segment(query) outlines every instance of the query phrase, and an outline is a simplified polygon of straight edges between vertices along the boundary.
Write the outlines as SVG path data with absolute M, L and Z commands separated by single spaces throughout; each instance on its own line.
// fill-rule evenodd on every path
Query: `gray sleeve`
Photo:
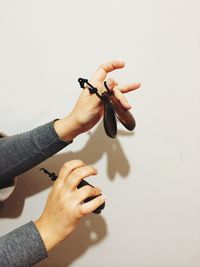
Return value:
M 12 178 L 26 171 L 40 163 L 59 151 L 65 147 L 73 141 L 66 142 L 62 141 L 59 137 L 55 131 L 54 126 L 54 121 L 53 121 L 27 132 L 8 137 L 0 138 L 0 188 L 5 186 L 5 184 L 9 183 Z
M 35 225 L 31 220 L 30 222 L 1 237 L 0 238 L 0 267 L 27 267 L 32 266 L 47 257 L 47 254 L 45 246 Z
M 38 127 L 30 131 L 12 136 L 0 138 L 0 191 L 8 189 L 8 184 L 13 182 L 13 177 L 14 177 L 28 170 L 58 152 L 73 141 L 65 142 L 61 140 L 55 131 L 54 126 L 54 121 Z M 39 233 L 33 222 L 31 222 L 18 228 L 4 236 L 0 237 L 0 266 L 3 267 L 27 267 L 32 266 L 43 259 L 47 257 L 46 249 Z

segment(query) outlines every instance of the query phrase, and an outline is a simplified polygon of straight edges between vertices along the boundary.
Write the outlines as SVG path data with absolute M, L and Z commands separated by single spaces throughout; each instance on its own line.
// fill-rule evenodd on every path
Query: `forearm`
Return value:
M 61 119 L 55 121 L 54 124 L 54 128 L 59 138 L 65 142 L 69 141 L 67 140 L 72 140 L 84 131 L 83 127 L 74 117 L 73 113 L 70 113 L 70 114 Z
M 49 122 L 30 131 L 12 136 L 3 138 L 0 139 L 0 158 L 1 156 L 0 165 L 0 187 L 9 181 L 7 180 L 26 171 L 40 163 L 56 153 L 73 141 L 63 141 L 58 134 L 54 126 L 54 122 Z
M 0 266 L 3 267 L 11 266 L 16 267 L 30 267 L 47 257 L 47 254 L 45 246 L 37 229 L 32 221 L 28 223 L 1 237 L 0 238 Z

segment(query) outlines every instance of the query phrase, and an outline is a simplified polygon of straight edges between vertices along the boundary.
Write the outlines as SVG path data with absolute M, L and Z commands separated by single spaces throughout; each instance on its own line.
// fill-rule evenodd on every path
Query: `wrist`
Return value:
M 47 225 L 43 223 L 41 219 L 37 219 L 39 220 L 34 221 L 35 226 L 37 229 L 40 235 L 42 240 L 43 240 L 47 253 L 48 252 L 54 248 L 58 243 L 56 240 L 55 241 L 51 233 L 51 232 L 48 231 L 48 229 Z
M 69 115 L 61 119 L 55 121 L 54 124 L 54 128 L 60 139 L 66 142 L 67 141 L 71 141 L 80 134 L 82 133 L 81 130 L 81 126 L 76 121 L 70 113 Z

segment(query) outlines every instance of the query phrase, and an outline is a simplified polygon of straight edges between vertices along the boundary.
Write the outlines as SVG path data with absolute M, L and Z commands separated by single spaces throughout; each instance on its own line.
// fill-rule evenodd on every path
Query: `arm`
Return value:
M 100 195 L 102 191 L 98 188 L 93 188 L 89 186 L 85 186 L 78 190 L 77 187 L 83 178 L 97 174 L 97 170 L 90 166 L 85 165 L 85 163 L 79 160 L 73 160 L 64 164 L 59 173 L 58 177 L 49 193 L 46 205 L 42 214 L 34 223 L 32 221 L 20 227 L 0 238 L 0 266 L 3 267 L 11 266 L 20 267 L 27 267 L 32 266 L 43 259 L 47 257 L 47 253 L 65 239 L 75 229 L 81 218 L 92 212 L 102 204 L 105 200 L 104 196 Z M 96 198 L 84 204 L 84 200 L 95 195 Z
M 47 252 L 45 246 L 37 229 L 32 221 L 28 223 L 1 237 L 0 238 L 0 266 L 3 267 L 11 266 L 20 267 L 27 267 L 32 266 L 43 259 L 47 257 Z
M 77 186 L 82 179 L 97 173 L 95 169 L 86 165 L 80 161 L 72 161 L 65 164 L 60 171 L 58 178 L 55 182 L 52 190 L 49 194 L 45 208 L 39 219 L 34 222 L 45 244 L 47 251 L 52 249 L 69 236 L 69 235 L 75 228 L 81 218 L 93 211 L 105 201 L 104 197 L 99 195 L 101 191 L 99 189 L 85 186 L 77 190 Z M 80 134 L 85 132 L 92 128 L 101 118 L 103 114 L 103 107 L 101 102 L 95 94 L 91 95 L 87 89 L 83 89 L 71 113 L 62 119 L 55 122 L 55 130 L 62 140 L 69 140 L 73 139 Z M 123 68 L 125 63 L 117 61 L 113 61 L 108 63 L 101 65 L 93 75 L 90 82 L 101 91 L 104 90 L 103 83 L 108 73 L 116 69 Z M 123 86 L 119 86 L 117 82 L 110 78 L 107 82 L 109 86 L 113 91 L 115 96 L 121 103 L 124 108 L 129 109 L 132 108 L 122 94 L 136 89 L 140 87 L 140 83 L 133 83 Z M 99 196 L 89 202 L 83 204 L 83 200 L 88 198 L 89 196 Z M 71 126 L 70 132 L 66 130 L 69 123 Z
M 65 147 L 73 141 L 66 141 L 61 140 L 55 130 L 53 121 L 44 125 L 38 127 L 30 131 L 9 137 L 5 137 L 0 139 L 0 149 L 1 153 L 0 168 L 0 188 L 4 186 L 9 183 L 12 178 L 22 173 L 35 166 L 46 159 Z
M 59 176 L 49 194 L 45 208 L 39 219 L 34 222 L 36 228 L 32 228 L 30 235 L 35 235 L 34 239 L 37 243 L 33 249 L 38 256 L 38 261 L 47 256 L 46 253 L 66 238 L 75 228 L 81 218 L 94 210 L 104 202 L 104 198 L 98 195 L 102 192 L 98 189 L 85 186 L 77 191 L 77 186 L 82 179 L 95 174 L 96 172 L 92 167 L 86 166 L 82 161 L 73 161 L 64 165 L 59 174 Z M 100 120 L 103 114 L 103 107 L 101 102 L 96 95 L 91 95 L 87 89 L 83 89 L 72 111 L 69 115 L 46 126 L 51 132 L 49 140 L 46 136 L 46 131 L 39 127 L 40 135 L 37 134 L 38 128 L 31 131 L 25 134 L 25 138 L 19 144 L 17 139 L 21 137 L 20 135 L 8 138 L 4 138 L 0 148 L 7 156 L 9 153 L 8 161 L 4 163 L 1 168 L 2 177 L 6 178 L 6 167 L 8 167 L 10 161 L 14 166 L 8 170 L 7 175 L 16 175 L 32 167 L 58 151 L 64 147 L 72 140 L 80 134 L 89 130 Z M 116 69 L 123 68 L 125 63 L 117 61 L 113 61 L 100 66 L 89 81 L 96 87 L 103 90 L 103 83 L 108 73 Z M 119 86 L 116 81 L 110 79 L 107 83 L 114 93 L 116 97 L 126 109 L 130 109 L 130 106 L 122 94 L 131 91 L 140 87 L 140 83 L 134 83 L 122 86 Z M 20 165 L 20 172 L 13 171 L 16 161 L 12 159 L 14 153 L 24 150 L 28 152 L 28 159 L 24 162 L 26 168 L 20 163 L 20 159 L 24 157 L 24 153 L 20 154 L 20 158 L 16 159 L 18 168 Z M 10 234 L 17 233 L 18 229 L 6 236 L 2 237 L 0 246 L 5 248 L 10 238 Z M 23 247 L 20 250 L 20 244 L 15 244 L 17 253 L 23 254 Z M 83 204 L 83 200 L 91 196 L 99 196 L 88 202 Z M 9 141 L 13 142 L 16 146 L 12 146 L 12 153 L 5 151 L 10 149 Z M 25 142 L 26 140 L 33 150 L 26 150 Z M 18 266 L 30 266 L 28 262 L 23 263 L 23 260 Z M 25 233 L 28 227 L 26 224 L 22 229 Z M 35 160 L 33 165 L 31 155 L 34 155 Z M 7 250 L 1 250 L 2 256 Z M 12 241 L 10 241 L 11 248 L 15 250 L 12 245 Z M 29 243 L 25 244 L 29 251 Z M 35 139 L 32 131 L 37 135 Z M 9 266 L 9 264 L 3 265 L 4 261 L 1 266 Z M 40 237 L 44 243 L 39 241 Z M 40 249 L 42 254 L 38 253 Z M 29 253 L 26 250 L 24 253 Z
M 71 113 L 65 117 L 61 119 L 36 128 L 31 131 L 10 137 L 0 139 L 0 149 L 1 153 L 0 170 L 0 188 L 8 182 L 8 180 L 22 173 L 38 164 L 54 154 L 72 142 L 72 140 L 80 134 L 89 130 L 100 120 L 103 114 L 103 107 L 101 102 L 95 94 L 91 95 L 87 89 L 83 89 Z M 93 75 L 90 81 L 99 91 L 100 94 L 104 89 L 103 83 L 106 78 L 108 73 L 124 67 L 124 62 L 118 61 L 111 61 L 100 66 Z M 133 83 L 121 86 L 113 79 L 109 79 L 108 82 L 110 88 L 116 97 L 126 109 L 132 108 L 122 94 L 136 89 L 140 87 L 140 83 Z

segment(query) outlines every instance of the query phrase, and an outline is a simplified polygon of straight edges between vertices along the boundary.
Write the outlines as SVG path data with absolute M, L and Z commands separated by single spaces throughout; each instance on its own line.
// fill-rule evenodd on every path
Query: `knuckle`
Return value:
M 73 169 L 72 168 L 72 166 L 71 162 L 66 162 L 65 164 L 64 162 L 63 168 L 69 170 Z
M 100 194 L 100 192 L 97 188 L 93 188 L 92 191 L 92 195 L 96 196 L 96 195 Z
M 105 65 L 106 64 L 100 64 L 99 67 L 99 69 L 104 69 Z
M 57 189 L 55 190 L 60 190 L 63 186 L 63 180 L 61 179 L 57 179 L 54 183 L 53 188 Z
M 82 172 L 82 171 L 78 169 L 74 169 L 76 170 L 73 170 L 73 176 L 78 177 L 80 177 Z
M 85 167 L 74 169 L 73 171 L 73 175 L 77 177 L 84 177 L 88 175 L 96 172 L 94 168 L 90 166 L 83 166 Z
M 73 160 L 73 163 L 74 161 L 77 165 L 79 165 L 77 164 L 82 165 L 80 164 L 85 165 L 85 164 L 82 160 L 78 159 L 76 160 Z
M 78 160 L 73 160 L 66 162 L 65 162 L 63 166 L 68 169 L 71 170 L 77 167 L 78 166 L 84 165 L 84 162 L 82 160 L 76 159 Z
M 94 195 L 98 195 L 100 192 L 98 188 L 93 188 L 92 191 L 93 196 Z
M 87 215 L 87 212 L 85 208 L 83 207 L 80 208 L 80 214 L 82 218 L 84 216 Z
M 100 188 L 96 188 L 96 194 L 98 195 L 99 194 L 100 195 L 102 191 Z
M 102 199 L 101 195 L 100 195 L 97 200 L 98 200 L 98 204 L 100 205 L 104 200 Z

